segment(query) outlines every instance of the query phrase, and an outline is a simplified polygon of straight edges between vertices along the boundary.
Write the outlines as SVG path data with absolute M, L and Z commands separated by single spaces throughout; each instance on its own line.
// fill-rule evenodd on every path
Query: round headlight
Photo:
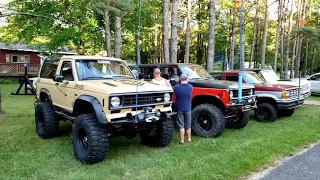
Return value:
M 120 98 L 118 97 L 112 97 L 110 103 L 112 106 L 119 106 L 120 104 Z
M 171 98 L 169 93 L 165 93 L 167 94 L 164 94 L 164 101 L 166 102 L 170 101 Z
M 233 91 L 230 91 L 230 98 L 234 97 L 233 96 Z

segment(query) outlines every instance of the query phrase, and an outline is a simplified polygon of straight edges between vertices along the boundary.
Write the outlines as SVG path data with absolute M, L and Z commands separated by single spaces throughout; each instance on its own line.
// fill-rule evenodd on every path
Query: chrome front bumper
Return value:
M 257 96 L 251 96 L 249 97 L 243 97 L 241 101 L 239 101 L 236 99 L 232 99 L 229 104 L 229 108 L 238 107 L 236 108 L 241 108 L 243 112 L 244 111 L 248 111 L 248 110 L 256 108 Z

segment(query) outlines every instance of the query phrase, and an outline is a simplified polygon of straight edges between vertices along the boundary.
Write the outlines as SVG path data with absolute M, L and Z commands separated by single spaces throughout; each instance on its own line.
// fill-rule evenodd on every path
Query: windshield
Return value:
M 261 71 L 260 72 L 261 76 L 268 82 L 270 82 L 268 83 L 274 82 L 279 80 L 279 78 L 276 73 L 272 70 L 263 70 Z
M 124 63 L 120 61 L 106 60 L 92 59 L 94 60 L 89 59 L 91 60 L 76 60 L 76 65 L 78 77 L 79 80 L 97 79 L 101 79 L 122 78 L 134 78 L 133 74 L 132 73 L 128 67 Z
M 261 84 L 265 82 L 255 73 L 244 73 L 243 75 L 243 79 L 244 79 L 246 83 L 253 84 Z
M 191 66 L 180 66 L 180 69 L 183 74 L 187 74 L 190 80 L 191 79 L 213 79 L 213 77 L 201 66 L 193 65 L 189 65 Z

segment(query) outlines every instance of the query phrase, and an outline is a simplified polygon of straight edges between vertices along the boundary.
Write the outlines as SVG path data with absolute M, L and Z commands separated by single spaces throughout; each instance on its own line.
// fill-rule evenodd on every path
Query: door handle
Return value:
M 69 84 L 69 81 L 64 80 L 64 81 L 59 83 L 58 81 L 55 85 L 66 85 Z M 61 83 L 62 84 L 60 84 L 60 83 Z

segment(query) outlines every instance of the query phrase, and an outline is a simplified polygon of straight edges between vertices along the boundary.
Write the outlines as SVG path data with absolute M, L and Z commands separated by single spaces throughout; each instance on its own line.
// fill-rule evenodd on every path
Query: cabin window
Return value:
M 7 54 L 6 57 L 6 62 L 13 63 L 30 63 L 30 57 L 27 55 L 15 55 Z
M 41 79 L 42 78 L 53 79 L 53 78 L 56 73 L 57 68 L 60 61 L 59 60 L 61 59 L 48 59 L 44 61 L 42 67 L 40 74 Z
M 228 75 L 226 76 L 226 80 L 231 81 L 236 81 L 237 83 L 238 79 L 238 76 Z

